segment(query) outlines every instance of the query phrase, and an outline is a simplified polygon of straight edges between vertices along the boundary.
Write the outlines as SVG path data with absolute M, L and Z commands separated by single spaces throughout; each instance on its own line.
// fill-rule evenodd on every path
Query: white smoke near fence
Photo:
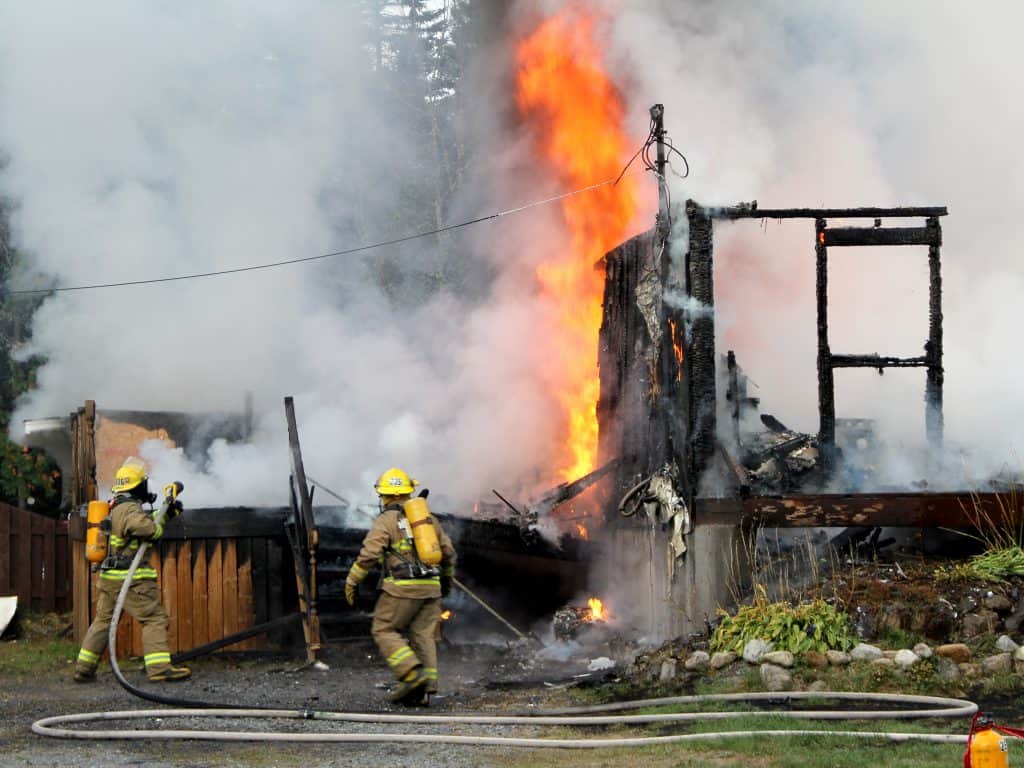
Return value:
M 57 0 L 0 7 L 0 149 L 9 162 L 0 174 L 0 191 L 18 203 L 12 219 L 17 246 L 33 257 L 33 268 L 68 286 L 168 277 L 306 257 L 402 235 L 382 212 L 394 210 L 398 181 L 417 181 L 419 145 L 397 115 L 394 97 L 360 78 L 365 42 L 355 4 L 249 2 L 140 4 L 116 0 L 88 6 Z M 406 260 L 397 282 L 408 285 L 429 275 L 437 249 L 459 237 L 481 237 L 480 259 L 494 269 L 528 242 L 533 224 L 520 220 L 486 225 L 475 232 L 418 241 L 396 256 L 394 249 L 208 279 L 58 294 L 46 300 L 34 319 L 31 352 L 46 355 L 37 390 L 21 402 L 11 424 L 17 440 L 22 419 L 62 415 L 94 398 L 100 408 L 239 413 L 248 391 L 255 406 L 254 432 L 248 445 L 217 441 L 204 458 L 147 447 L 154 480 L 182 479 L 190 505 L 286 504 L 288 453 L 282 398 L 293 395 L 307 471 L 332 489 L 356 502 L 372 497 L 372 480 L 388 466 L 403 466 L 435 490 L 466 500 L 498 485 L 511 493 L 542 479 L 558 425 L 554 402 L 533 373 L 543 362 L 527 340 L 542 337 L 545 308 L 537 303 L 529 263 L 504 270 L 480 301 L 447 294 L 396 308 L 375 279 L 388 260 Z M 473 198 L 453 205 L 461 220 L 530 199 L 526 183 L 491 193 L 472 183 Z M 491 129 L 483 115 L 466 133 Z

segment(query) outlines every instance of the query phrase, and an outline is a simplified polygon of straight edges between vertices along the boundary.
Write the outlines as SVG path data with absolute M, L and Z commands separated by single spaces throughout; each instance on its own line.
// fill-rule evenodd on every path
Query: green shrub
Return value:
M 764 587 L 757 585 L 753 604 L 741 607 L 733 617 L 720 609 L 720 614 L 724 617 L 712 636 L 710 646 L 713 651 L 732 651 L 740 654 L 748 641 L 756 639 L 772 642 L 775 650 L 785 650 L 794 653 L 802 653 L 812 650 L 824 652 L 830 649 L 847 650 L 856 643 L 850 621 L 845 613 L 820 599 L 793 605 L 783 602 L 769 603 Z

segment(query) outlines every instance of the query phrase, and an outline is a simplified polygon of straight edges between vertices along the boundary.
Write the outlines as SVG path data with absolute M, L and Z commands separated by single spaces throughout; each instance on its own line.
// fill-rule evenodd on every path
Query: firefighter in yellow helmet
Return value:
M 436 633 L 441 611 L 441 597 L 447 595 L 454 572 L 456 554 L 451 541 L 434 517 L 430 515 L 429 524 L 434 527 L 441 550 L 440 566 L 427 566 L 421 560 L 414 545 L 413 532 L 405 515 L 403 504 L 410 500 L 417 482 L 401 469 L 391 468 L 384 472 L 374 485 L 383 509 L 364 539 L 361 549 L 347 576 L 345 593 L 348 604 L 353 606 L 358 585 L 378 561 L 383 569 L 382 591 L 375 606 L 371 632 L 381 654 L 398 680 L 398 684 L 391 694 L 391 701 L 409 706 L 425 705 L 438 688 Z
M 129 457 L 116 472 L 112 489 L 114 496 L 111 502 L 109 546 L 107 556 L 100 564 L 99 595 L 94 619 L 84 637 L 73 676 L 76 682 L 88 682 L 95 679 L 97 666 L 107 645 L 109 629 L 116 601 L 133 559 L 142 541 L 156 542 L 164 532 L 151 513 L 144 510 L 143 503 L 153 504 L 157 497 L 148 490 L 148 477 L 143 463 L 135 457 Z M 141 624 L 145 667 L 148 679 L 155 682 L 179 681 L 191 676 L 189 668 L 172 666 L 168 635 L 168 617 L 160 602 L 156 570 L 147 563 L 139 563 L 125 599 L 124 609 Z M 167 514 L 173 516 L 181 512 L 181 504 L 177 500 Z

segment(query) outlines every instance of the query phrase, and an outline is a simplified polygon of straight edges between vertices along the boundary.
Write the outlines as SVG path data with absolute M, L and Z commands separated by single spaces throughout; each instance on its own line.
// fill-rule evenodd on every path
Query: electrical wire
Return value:
M 608 185 L 616 185 L 621 175 L 615 179 L 610 179 L 568 192 L 455 224 L 396 238 L 317 255 L 228 269 L 165 277 L 72 286 L 63 286 L 40 289 L 27 289 L 7 291 L 4 296 L 45 294 L 144 285 L 188 280 L 247 272 L 309 262 L 353 254 L 402 243 L 451 231 L 510 215 L 555 202 Z

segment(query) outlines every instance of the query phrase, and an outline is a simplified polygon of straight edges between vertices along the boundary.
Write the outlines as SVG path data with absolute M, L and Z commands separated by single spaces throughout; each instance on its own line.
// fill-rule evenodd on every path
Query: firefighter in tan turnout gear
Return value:
M 376 604 L 371 632 L 381 654 L 399 682 L 391 696 L 392 701 L 410 706 L 426 704 L 438 688 L 437 656 L 435 635 L 441 614 L 441 597 L 447 595 L 454 572 L 456 554 L 451 541 L 426 507 L 425 490 L 418 498 L 412 498 L 414 487 L 419 484 L 401 469 L 391 468 L 382 474 L 374 485 L 383 510 L 364 539 L 361 550 L 347 577 L 345 588 L 346 601 L 353 606 L 358 585 L 378 562 L 383 569 L 382 592 Z
M 97 666 L 107 645 L 109 629 L 116 601 L 132 561 L 142 541 L 156 542 L 164 532 L 151 513 L 144 510 L 142 504 L 155 502 L 156 496 L 150 493 L 144 464 L 132 456 L 117 470 L 112 489 L 114 496 L 111 502 L 108 556 L 100 563 L 99 595 L 94 619 L 83 640 L 74 674 L 75 682 L 87 682 L 95 679 Z M 160 602 L 156 570 L 144 561 L 136 568 L 123 608 L 142 625 L 141 632 L 147 678 L 156 682 L 177 681 L 189 678 L 192 672 L 188 668 L 172 666 L 168 635 L 168 617 Z M 175 501 L 167 514 L 175 515 L 181 512 L 180 502 Z

